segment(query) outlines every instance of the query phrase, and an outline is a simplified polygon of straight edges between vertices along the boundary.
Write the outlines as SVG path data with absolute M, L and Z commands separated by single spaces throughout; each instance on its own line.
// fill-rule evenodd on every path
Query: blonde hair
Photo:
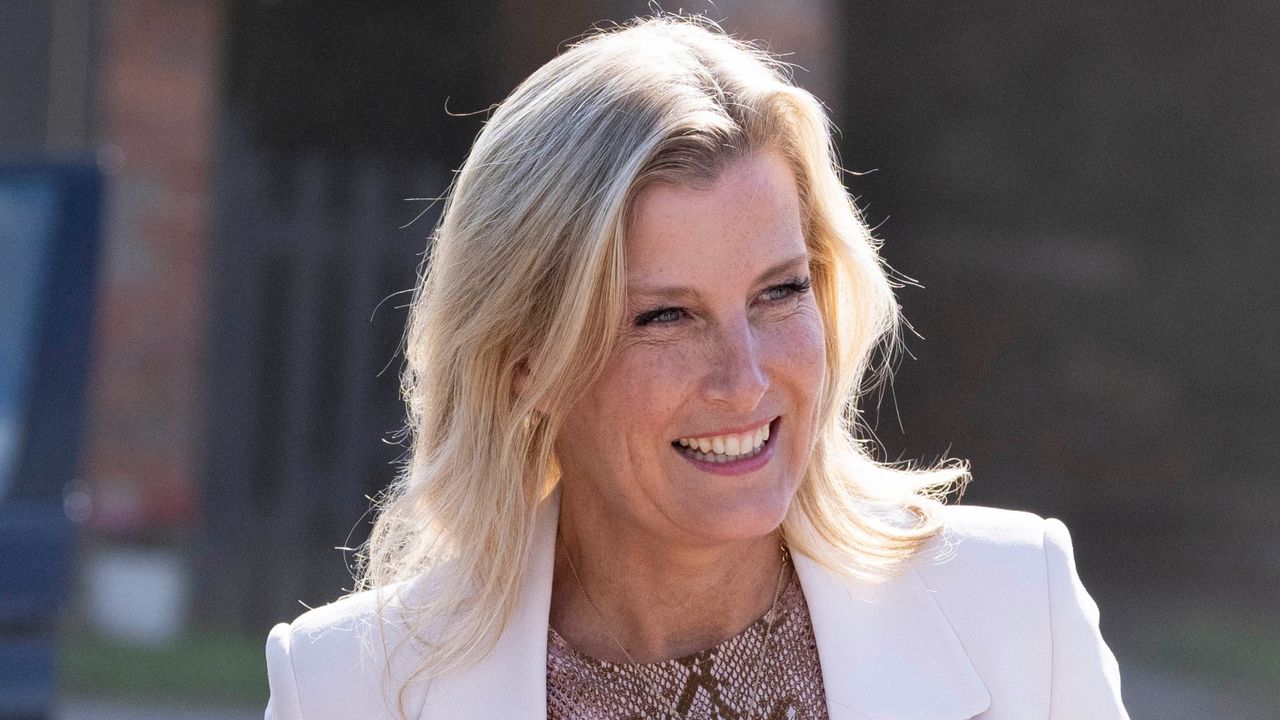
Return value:
M 873 580 L 887 576 L 939 529 L 940 498 L 968 477 L 962 462 L 923 470 L 877 462 L 855 408 L 857 400 L 886 374 L 901 322 L 890 273 L 878 256 L 878 247 L 841 183 L 824 111 L 815 97 L 791 83 L 783 67 L 766 53 L 729 37 L 704 20 L 661 16 L 593 34 L 536 71 L 499 106 L 478 136 L 446 202 L 413 304 L 406 341 L 403 385 L 413 446 L 403 471 L 381 503 L 379 516 L 363 554 L 359 589 L 385 589 L 447 561 L 451 568 L 414 610 L 418 623 L 429 619 L 434 629 L 420 674 L 436 676 L 474 663 L 491 649 L 515 608 L 537 508 L 559 479 L 553 443 L 564 415 L 609 360 L 625 310 L 624 234 L 630 207 L 640 189 L 653 182 L 705 185 L 734 160 L 764 149 L 781 153 L 798 178 L 815 297 L 826 325 L 827 378 L 821 389 L 817 447 L 782 528 L 790 546 L 837 571 Z

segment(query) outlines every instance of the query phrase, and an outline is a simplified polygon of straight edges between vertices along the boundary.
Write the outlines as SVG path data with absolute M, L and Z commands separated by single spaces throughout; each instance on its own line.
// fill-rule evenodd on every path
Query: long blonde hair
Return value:
M 965 466 L 957 461 L 925 470 L 877 462 L 856 411 L 856 401 L 886 374 L 901 322 L 890 273 L 841 181 L 825 113 L 815 97 L 791 83 L 783 66 L 764 52 L 727 36 L 707 21 L 670 16 L 642 20 L 591 35 L 532 74 L 496 109 L 478 137 L 448 196 L 414 300 L 406 340 L 403 388 L 413 446 L 402 473 L 380 503 L 380 513 L 363 554 L 359 589 L 385 589 L 446 562 L 450 565 L 415 613 L 434 627 L 421 675 L 434 676 L 467 666 L 489 652 L 515 608 L 538 505 L 559 480 L 553 444 L 564 415 L 607 363 L 622 323 L 625 291 L 624 234 L 631 205 L 639 190 L 653 181 L 706 185 L 732 160 L 766 149 L 782 153 L 798 177 L 815 296 L 825 322 L 828 374 L 821 390 L 817 447 L 782 528 L 791 547 L 840 572 L 873 580 L 885 577 L 939 529 L 940 497 L 968 478 Z

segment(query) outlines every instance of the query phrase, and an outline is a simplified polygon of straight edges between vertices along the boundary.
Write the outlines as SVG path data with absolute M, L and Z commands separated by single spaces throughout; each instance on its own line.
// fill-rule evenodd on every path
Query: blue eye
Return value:
M 795 295 L 803 294 L 811 289 L 811 278 L 795 278 L 785 283 L 773 286 L 765 290 L 763 294 L 765 299 L 773 301 L 783 300 Z
M 762 299 L 767 302 L 775 303 L 784 301 L 807 292 L 811 289 L 811 279 L 797 277 L 783 283 L 769 287 L 761 293 Z M 678 322 L 686 316 L 686 309 L 679 307 L 663 307 L 639 314 L 633 319 L 634 326 L 639 327 L 650 325 L 670 325 Z
M 679 320 L 683 311 L 679 308 L 661 308 L 640 314 L 635 319 L 634 324 L 637 326 L 643 326 L 653 323 L 664 324 L 668 324 Z

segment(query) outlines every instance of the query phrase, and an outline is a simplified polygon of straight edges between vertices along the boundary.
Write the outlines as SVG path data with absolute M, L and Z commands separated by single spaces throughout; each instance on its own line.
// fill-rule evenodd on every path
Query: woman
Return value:
M 1123 718 L 1117 666 L 1098 632 L 1096 607 L 1079 583 L 1065 527 L 1026 513 L 942 506 L 940 498 L 967 478 L 958 463 L 921 471 L 877 463 L 860 435 L 854 404 L 897 337 L 898 310 L 873 241 L 840 183 L 819 102 L 787 81 L 773 60 L 697 21 L 662 17 L 591 37 L 537 71 L 492 115 L 451 191 L 411 313 L 404 380 L 413 440 L 412 457 L 383 506 L 364 558 L 362 591 L 273 629 L 267 647 L 272 692 L 267 718 L 871 718 L 934 719 Z

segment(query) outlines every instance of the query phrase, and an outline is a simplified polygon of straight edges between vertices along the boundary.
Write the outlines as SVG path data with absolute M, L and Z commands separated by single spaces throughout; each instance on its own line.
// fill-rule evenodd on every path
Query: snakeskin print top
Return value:
M 816 641 L 801 586 L 793 572 L 773 618 L 768 613 L 741 633 L 711 648 L 680 658 L 655 663 L 617 664 L 589 657 L 576 651 L 553 629 L 549 629 L 547 660 L 547 707 L 549 720 L 642 720 L 678 718 L 688 720 L 828 720 Z

